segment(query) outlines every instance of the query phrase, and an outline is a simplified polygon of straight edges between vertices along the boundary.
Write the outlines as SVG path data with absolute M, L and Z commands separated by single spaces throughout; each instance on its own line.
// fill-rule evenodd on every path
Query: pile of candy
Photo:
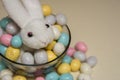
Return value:
M 83 42 L 78 42 L 77 44 L 76 42 L 75 49 L 71 47 L 69 47 L 69 48 L 66 53 L 66 54 L 62 60 L 62 63 L 58 66 L 56 67 L 55 71 L 49 73 L 43 76 L 39 76 L 35 78 L 31 79 L 28 78 L 24 76 L 18 75 L 13 75 L 13 74 L 8 68 L 7 70 L 5 65 L 1 60 L 0 65 L 0 78 L 3 80 L 92 80 L 91 73 L 92 75 L 92 68 L 97 64 L 97 60 L 96 57 L 92 56 L 91 56 L 87 58 L 86 55 L 87 47 L 85 43 Z M 75 73 L 76 77 L 74 75 Z
M 69 38 L 70 38 L 68 33 L 63 32 L 63 26 L 65 26 L 67 22 L 66 18 L 65 16 L 61 14 L 54 15 L 53 16 L 51 7 L 47 5 L 44 5 L 42 6 L 46 22 L 48 24 L 52 25 L 55 36 L 54 41 L 48 45 L 45 49 L 42 49 L 38 51 L 36 51 L 33 49 L 29 48 L 26 46 L 22 44 L 22 40 L 19 34 L 20 28 L 9 18 L 8 17 L 1 20 L 1 28 L 3 29 L 0 29 L 0 43 L 1 41 L 0 48 L 0 53 L 10 60 L 25 64 L 40 64 L 48 62 L 54 59 L 58 56 L 63 53 L 65 49 L 69 42 Z M 75 48 L 69 47 L 66 53 L 66 54 L 62 60 L 62 63 L 55 68 L 55 71 L 49 73 L 45 75 L 36 77 L 34 78 L 28 78 L 25 76 L 13 74 L 13 72 L 6 67 L 6 66 L 1 59 L 0 64 L 0 79 L 3 80 L 92 80 L 91 76 L 92 72 L 92 68 L 96 65 L 97 61 L 96 57 L 92 56 L 88 57 L 88 58 L 86 57 L 87 47 L 85 43 L 83 42 L 79 42 L 75 44 Z M 76 77 L 72 76 L 75 74 L 73 73 L 77 73 Z M 33 58 L 33 54 L 30 54 L 34 52 L 34 56 Z M 31 34 L 30 35 L 31 37 Z
M 18 27 L 16 23 L 9 18 L 8 17 L 4 18 L 0 21 L 0 27 L 1 25 L 0 32 L 0 43 L 1 41 L 0 48 L 0 53 L 10 60 L 20 63 L 25 64 L 40 64 L 48 62 L 53 60 L 57 58 L 57 56 L 61 55 L 64 52 L 70 41 L 70 34 L 66 32 L 63 31 L 63 27 L 65 27 L 67 23 L 67 21 L 66 17 L 62 14 L 53 15 L 52 12 L 51 8 L 47 5 L 43 5 L 43 10 L 45 18 L 46 24 L 46 26 L 52 25 L 51 26 L 53 30 L 54 36 L 54 40 L 49 44 L 48 45 L 48 46 L 43 49 L 37 50 L 29 48 L 23 44 L 22 39 L 19 33 L 20 33 L 20 30 L 19 25 Z M 32 34 L 30 33 L 28 33 L 28 36 L 32 36 Z

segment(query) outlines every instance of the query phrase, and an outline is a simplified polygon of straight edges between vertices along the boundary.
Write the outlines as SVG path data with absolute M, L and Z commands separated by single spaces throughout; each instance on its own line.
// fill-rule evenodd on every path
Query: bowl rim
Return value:
M 65 53 L 69 47 L 71 42 L 71 32 L 68 26 L 69 25 L 65 25 L 66 29 L 67 28 L 69 36 L 69 40 L 68 44 L 65 49 L 63 53 L 60 55 L 56 57 L 58 58 L 53 59 L 53 60 L 45 63 L 39 64 L 25 64 L 16 62 L 9 59 L 4 56 L 5 55 L 0 54 L 1 58 L 2 56 L 1 60 L 3 58 L 8 61 L 17 65 L 26 66 L 43 66 L 51 63 L 62 57 Z

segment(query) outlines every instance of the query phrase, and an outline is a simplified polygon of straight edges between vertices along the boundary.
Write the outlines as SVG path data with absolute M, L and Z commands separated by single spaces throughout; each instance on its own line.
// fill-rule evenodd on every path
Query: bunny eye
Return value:
M 28 34 L 28 37 L 32 37 L 33 35 L 33 33 L 32 32 L 28 32 L 27 36 Z
M 49 24 L 45 24 L 48 29 L 50 26 Z

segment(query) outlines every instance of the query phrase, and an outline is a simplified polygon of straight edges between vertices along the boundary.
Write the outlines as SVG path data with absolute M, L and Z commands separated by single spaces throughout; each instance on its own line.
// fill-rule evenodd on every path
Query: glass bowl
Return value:
M 62 58 L 64 57 L 67 50 L 70 44 L 71 40 L 71 33 L 69 28 L 66 24 L 64 27 L 63 25 L 63 32 L 64 32 L 68 33 L 69 37 L 69 42 L 67 46 L 65 48 L 64 52 L 55 59 L 49 62 L 42 64 L 36 64 L 32 65 L 19 63 L 12 61 L 8 59 L 1 54 L 0 55 L 1 58 L 10 70 L 11 70 L 16 74 L 18 74 L 30 77 L 34 77 L 49 73 L 50 72 L 56 69 L 57 66 L 62 62 Z

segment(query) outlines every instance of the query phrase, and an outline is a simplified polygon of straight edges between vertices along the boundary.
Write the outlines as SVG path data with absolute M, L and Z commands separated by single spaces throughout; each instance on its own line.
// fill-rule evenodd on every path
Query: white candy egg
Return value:
M 3 80 L 12 80 L 12 78 L 13 74 L 11 70 L 7 69 L 5 69 L 1 71 L 0 74 L 0 78 Z
M 92 80 L 91 76 L 87 74 L 83 73 L 82 73 L 77 77 L 79 78 L 75 80 Z
M 15 23 L 12 22 L 8 24 L 6 28 L 6 32 L 12 35 L 14 35 L 18 33 L 20 29 Z
M 91 74 L 92 73 L 92 69 L 89 64 L 86 63 L 82 63 L 81 66 L 80 70 L 82 73 Z
M 52 26 L 53 31 L 54 35 L 54 39 L 57 40 L 60 36 L 61 34 L 58 28 L 54 26 Z
M 54 53 L 57 55 L 61 55 L 64 51 L 65 50 L 65 46 L 61 43 L 56 43 L 53 49 Z
M 65 15 L 61 14 L 57 14 L 56 17 L 57 23 L 61 25 L 66 25 L 67 23 L 67 19 Z
M 41 49 L 41 50 L 35 52 L 34 54 L 35 62 L 38 64 L 40 64 L 48 62 L 48 58 L 47 54 L 45 50 Z
M 87 58 L 87 63 L 92 67 L 94 67 L 97 63 L 97 58 L 95 56 L 91 56 Z
M 13 80 L 11 75 L 6 75 L 2 77 L 1 80 Z
M 86 55 L 83 53 L 79 51 L 76 51 L 73 56 L 74 56 L 74 58 L 78 59 L 82 62 L 86 60 Z
M 28 52 L 26 52 L 22 55 L 21 59 L 23 60 L 21 60 L 23 64 L 34 64 L 34 59 L 32 54 Z
M 46 24 L 48 24 L 52 25 L 56 23 L 56 19 L 54 15 L 48 15 L 50 16 L 46 16 L 45 19 Z

